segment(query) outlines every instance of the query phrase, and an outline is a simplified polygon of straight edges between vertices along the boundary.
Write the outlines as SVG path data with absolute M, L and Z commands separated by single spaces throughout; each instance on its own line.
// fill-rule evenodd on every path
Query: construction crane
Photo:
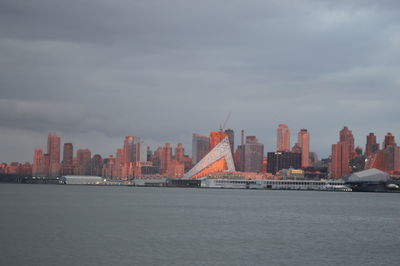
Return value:
M 220 126 L 220 131 L 222 132 L 224 130 L 227 123 L 230 117 L 232 112 L 230 111 L 227 116 L 223 124 L 221 125 Z

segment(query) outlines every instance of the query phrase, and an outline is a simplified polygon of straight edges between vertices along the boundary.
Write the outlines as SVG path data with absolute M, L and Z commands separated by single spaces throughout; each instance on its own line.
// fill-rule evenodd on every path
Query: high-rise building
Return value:
M 123 166 L 129 165 L 130 163 L 134 163 L 136 160 L 136 156 L 135 137 L 133 136 L 126 136 L 124 142 L 123 151 L 123 155 L 122 162 Z
M 379 150 L 379 144 L 377 143 L 376 136 L 371 132 L 366 138 L 366 143 L 365 154 L 367 157 Z
M 290 130 L 286 124 L 279 124 L 277 131 L 277 151 L 290 151 Z
M 71 143 L 64 143 L 63 151 L 62 170 L 62 174 L 65 175 L 72 175 L 73 173 L 73 144 Z
M 77 152 L 77 174 L 80 175 L 91 175 L 91 151 L 88 149 L 79 149 Z
M 393 133 L 388 132 L 385 136 L 383 145 L 383 149 L 385 149 L 390 146 L 396 146 L 395 137 L 391 134 Z
M 255 136 L 246 136 L 246 143 L 238 147 L 237 155 L 238 165 L 238 170 L 245 172 L 262 172 L 263 166 L 263 162 L 264 148 L 263 144 L 259 143 Z
M 165 145 L 162 149 L 162 154 L 160 159 L 161 169 L 162 174 L 166 174 L 168 169 L 168 165 L 172 159 L 172 148 L 170 143 L 165 143 Z
M 115 157 L 112 156 L 114 155 L 110 155 L 108 158 L 104 159 L 104 162 L 102 170 L 102 176 L 107 178 L 110 179 L 114 179 L 116 178 L 114 174 L 115 174 Z
M 224 131 L 228 136 L 228 137 L 232 153 L 232 157 L 234 157 L 234 152 L 235 148 L 234 141 L 235 135 L 233 130 L 231 129 L 227 129 Z
M 257 138 L 254 136 L 248 136 L 246 139 L 246 144 L 244 145 L 243 152 L 242 168 L 244 172 L 262 172 L 263 166 L 264 149 L 264 145 L 258 142 Z
M 102 155 L 96 154 L 92 157 L 91 162 L 91 175 L 96 176 L 100 176 L 102 175 L 103 161 L 103 160 L 101 156 Z
M 330 170 L 333 178 L 341 178 L 349 174 L 351 170 L 349 164 L 350 160 L 349 155 L 349 146 L 348 142 L 343 141 L 339 141 L 337 144 L 333 144 L 332 147 L 332 153 L 331 157 Z
M 123 166 L 124 155 L 123 149 L 117 149 L 115 159 L 114 173 L 113 176 L 118 179 L 122 179 L 123 173 L 122 174 Z
M 50 155 L 47 153 L 43 155 L 44 166 L 43 169 L 43 175 L 47 177 L 50 175 Z
M 157 170 L 159 174 L 162 174 L 161 163 L 161 158 L 163 155 L 163 149 L 162 147 L 158 147 L 154 152 L 150 159 L 150 162 L 152 162 L 152 164 Z
M 209 146 L 210 148 L 210 138 L 206 136 L 203 136 L 199 134 L 195 133 L 193 133 L 192 142 L 192 164 L 196 164 L 210 151 Z
M 61 168 L 60 159 L 60 148 L 61 138 L 54 134 L 49 134 L 48 136 L 47 149 L 47 153 L 49 157 L 49 176 L 55 177 L 60 175 Z
M 211 150 L 217 145 L 224 139 L 228 136 L 227 133 L 221 131 L 217 131 L 215 132 L 211 132 L 210 135 L 210 146 L 209 150 Z
M 345 142 L 347 143 L 348 153 L 349 160 L 353 159 L 356 155 L 355 153 L 355 149 L 354 138 L 351 130 L 349 130 L 347 126 L 343 126 L 345 127 L 340 131 L 340 142 Z
M 179 162 L 183 162 L 184 156 L 184 149 L 182 143 L 178 143 L 176 148 L 175 149 L 175 154 L 174 159 L 178 161 Z
M 185 172 L 191 169 L 192 167 L 192 158 L 186 155 L 185 154 L 183 145 L 180 143 L 179 142 L 177 146 L 175 149 L 174 160 L 179 161 L 177 162 L 183 163 Z
M 400 172 L 400 147 L 396 146 L 394 149 L 394 171 Z
M 130 136 L 126 136 L 124 142 L 121 156 L 117 154 L 116 161 L 116 169 L 118 178 L 125 180 L 132 179 L 134 176 L 134 172 L 137 162 L 147 162 L 148 156 L 148 148 L 138 137 Z
M 235 166 L 237 171 L 242 171 L 242 159 L 243 154 L 242 150 L 244 146 L 244 143 L 240 145 L 239 144 L 235 152 L 234 159 Z
M 278 152 L 268 152 L 267 155 L 267 172 L 270 173 L 275 174 L 279 171 L 283 169 L 288 169 L 292 168 L 295 169 L 299 169 L 301 168 L 302 158 L 302 153 L 277 151 Z
M 144 142 L 139 139 L 138 138 L 138 142 L 135 144 L 136 150 L 136 158 L 135 156 L 136 162 L 143 162 L 143 163 L 148 161 L 148 146 Z
M 301 149 L 301 151 L 302 157 L 301 155 L 302 160 L 301 167 L 304 168 L 310 166 L 310 161 L 309 157 L 310 149 L 310 136 L 308 131 L 306 130 L 308 129 L 301 129 L 298 134 L 298 142 Z
M 387 133 L 385 137 L 384 141 L 382 145 L 383 149 L 375 152 L 371 154 L 371 155 L 368 159 L 365 168 L 375 168 L 388 173 L 393 174 L 391 173 L 397 174 L 400 170 L 400 147 L 397 147 L 394 137 L 391 133 Z
M 43 176 L 44 174 L 44 163 L 43 150 L 40 148 L 36 148 L 34 152 L 34 157 L 32 167 L 32 175 L 35 176 Z

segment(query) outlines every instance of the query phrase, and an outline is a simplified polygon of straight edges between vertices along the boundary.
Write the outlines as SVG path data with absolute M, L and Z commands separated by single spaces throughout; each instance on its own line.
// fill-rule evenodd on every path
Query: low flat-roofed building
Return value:
M 63 176 L 60 178 L 60 182 L 64 184 L 102 184 L 104 183 L 104 179 L 102 177 L 96 176 L 89 176 L 67 175 L 68 176 Z

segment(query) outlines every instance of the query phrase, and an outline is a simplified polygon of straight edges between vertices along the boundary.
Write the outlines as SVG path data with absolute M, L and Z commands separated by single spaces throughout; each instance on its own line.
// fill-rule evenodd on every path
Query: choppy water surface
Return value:
M 147 188 L 0 184 L 0 265 L 364 265 L 400 265 L 400 194 L 276 191 L 220 190 L 204 189 Z

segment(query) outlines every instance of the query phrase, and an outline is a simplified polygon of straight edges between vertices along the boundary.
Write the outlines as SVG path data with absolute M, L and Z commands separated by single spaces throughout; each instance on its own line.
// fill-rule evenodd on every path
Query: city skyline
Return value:
M 236 131 L 235 143 L 239 143 L 238 133 L 244 129 L 248 135 L 255 135 L 266 151 L 275 151 L 276 126 L 285 122 L 290 128 L 292 142 L 298 138 L 294 133 L 303 128 L 308 130 L 312 138 L 310 150 L 317 152 L 321 159 L 331 154 L 331 143 L 337 143 L 337 131 L 347 125 L 352 131 L 357 145 L 365 147 L 365 135 L 373 131 L 380 140 L 389 132 L 400 135 L 400 126 L 396 119 L 400 94 L 398 72 L 400 65 L 398 50 L 399 34 L 397 29 L 400 22 L 399 3 L 395 1 L 326 1 L 298 0 L 294 9 L 292 3 L 281 1 L 211 2 L 207 1 L 129 2 L 123 1 L 103 2 L 87 0 L 84 5 L 71 2 L 37 0 L 22 5 L 17 1 L 6 0 L 1 3 L 0 30 L 0 88 L 0 161 L 30 161 L 35 147 L 45 145 L 42 136 L 52 131 L 78 147 L 87 148 L 98 154 L 110 154 L 125 135 L 139 136 L 154 148 L 166 142 L 182 143 L 190 153 L 192 132 L 205 135 L 218 129 L 228 113 L 233 113 L 226 127 Z
M 228 167 L 229 171 L 235 171 L 260 174 L 275 173 L 281 169 L 288 168 L 308 170 L 308 176 L 315 174 L 323 174 L 320 170 L 324 168 L 330 172 L 334 178 L 340 178 L 349 174 L 363 169 L 376 168 L 389 173 L 395 174 L 400 172 L 400 148 L 396 143 L 395 136 L 389 131 L 385 136 L 380 149 L 373 131 L 367 135 L 365 149 L 360 146 L 355 147 L 355 140 L 352 132 L 346 125 L 339 132 L 339 142 L 333 144 L 329 158 L 319 158 L 317 153 L 310 151 L 311 138 L 307 129 L 301 129 L 298 134 L 298 142 L 293 145 L 292 150 L 282 149 L 282 128 L 289 132 L 288 126 L 280 124 L 276 133 L 276 151 L 264 151 L 264 145 L 258 141 L 256 136 L 245 136 L 244 130 L 241 130 L 241 142 L 237 147 L 231 142 L 235 132 L 231 129 L 210 132 L 210 138 L 196 133 L 192 134 L 192 157 L 186 153 L 183 143 L 177 143 L 175 150 L 172 143 L 167 142 L 153 150 L 141 138 L 134 136 L 125 136 L 122 147 L 116 147 L 115 153 L 107 156 L 92 153 L 90 149 L 78 149 L 75 157 L 73 143 L 65 142 L 61 151 L 61 137 L 53 133 L 48 133 L 46 154 L 43 148 L 35 147 L 32 163 L 10 162 L 9 166 L 5 161 L 1 166 L 1 173 L 25 173 L 30 171 L 33 176 L 42 176 L 55 177 L 60 175 L 100 175 L 111 179 L 115 178 L 126 180 L 152 175 L 181 178 L 190 170 L 206 167 L 205 172 L 218 170 L 223 172 Z M 225 141 L 229 146 L 229 156 L 215 162 L 215 166 L 211 167 L 208 163 L 198 163 L 211 156 L 221 156 L 220 152 L 215 152 L 214 148 Z
M 393 138 L 400 137 L 400 136 L 388 131 L 380 138 L 374 131 L 370 131 L 363 136 L 362 141 L 354 137 L 354 145 L 348 149 L 353 150 L 357 147 L 361 147 L 363 152 L 366 152 L 368 134 L 373 133 L 378 146 L 383 144 L 389 133 Z M 104 157 L 111 155 L 115 155 L 115 148 L 120 146 L 121 139 L 127 138 L 126 136 L 119 138 L 116 146 L 111 148 L 113 149 L 106 153 L 96 152 L 101 149 L 92 148 L 85 144 L 81 145 L 75 143 L 82 143 L 82 141 L 75 141 L 65 140 L 63 136 L 61 136 L 61 145 L 74 143 L 74 149 L 89 149 L 94 154 L 99 154 Z M 162 147 L 166 143 L 171 143 L 172 145 L 176 145 L 180 144 L 184 146 L 185 152 L 192 157 L 193 155 L 193 138 L 188 145 L 183 142 L 177 142 L 163 141 L 158 144 L 147 140 L 146 138 L 140 137 L 135 138 L 144 140 L 147 146 L 154 152 L 158 147 Z M 316 152 L 313 148 L 314 134 L 312 134 L 311 140 L 309 140 L 309 152 L 315 152 L 320 159 L 331 157 L 332 151 L 332 144 L 337 143 L 337 134 L 340 135 L 343 130 L 348 130 L 349 126 L 343 126 L 342 130 L 337 130 L 336 135 L 332 142 L 333 143 L 327 143 L 327 147 L 329 147 L 325 153 Z M 44 155 L 47 149 L 39 147 L 47 147 L 49 139 L 44 139 L 42 135 L 40 142 L 44 144 L 33 145 L 33 150 L 29 152 L 27 160 L 18 159 L 14 160 L 7 159 L 5 155 L 6 160 L 0 161 L 5 163 L 18 162 L 32 162 L 32 156 L 36 153 L 36 149 L 41 148 Z M 265 148 L 267 146 L 259 140 L 259 142 L 264 145 L 264 149 L 265 153 L 270 152 L 277 151 L 279 131 L 275 127 L 275 136 L 272 137 L 276 143 L 271 144 L 272 148 Z M 308 135 L 310 131 L 307 129 L 301 129 L 296 132 L 290 132 L 290 138 L 297 139 L 302 131 L 305 130 Z M 241 140 L 240 134 L 236 133 L 234 137 L 235 144 L 234 149 L 239 147 Z M 194 134 L 203 137 L 210 138 L 206 132 L 204 137 L 202 134 L 192 133 L 192 138 Z M 291 143 L 290 150 L 296 149 L 297 143 Z M 60 137 L 59 134 L 53 132 L 48 134 Z M 246 136 L 248 132 L 244 130 Z M 232 131 L 236 132 L 238 131 L 234 130 Z M 256 139 L 259 139 L 258 135 Z

